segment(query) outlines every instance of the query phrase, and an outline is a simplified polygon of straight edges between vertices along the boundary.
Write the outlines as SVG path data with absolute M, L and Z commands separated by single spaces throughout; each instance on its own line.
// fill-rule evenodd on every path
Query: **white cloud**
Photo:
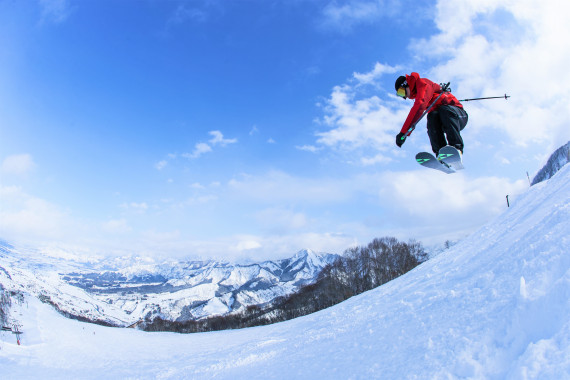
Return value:
M 361 164 L 365 166 L 369 166 L 374 165 L 381 163 L 387 163 L 392 161 L 392 158 L 382 154 L 379 154 L 372 157 L 362 157 L 361 160 Z
M 262 247 L 262 246 L 258 241 L 254 240 L 241 240 L 243 241 L 239 241 L 235 248 L 239 251 L 245 251 L 257 249 Z
M 180 239 L 181 235 L 179 230 L 167 231 L 160 232 L 153 230 L 149 230 L 141 233 L 141 237 L 145 242 L 152 241 L 158 244 L 165 244 L 171 241 L 175 240 Z
M 218 196 L 217 195 L 209 194 L 210 195 L 205 195 L 199 196 L 190 200 L 191 203 L 203 204 L 211 202 L 218 200 Z
M 326 114 L 320 122 L 331 129 L 317 133 L 317 143 L 323 145 L 344 150 L 352 150 L 364 148 L 372 148 L 380 152 L 385 152 L 394 145 L 394 137 L 401 127 L 402 122 L 406 117 L 408 109 L 405 104 L 398 104 L 397 99 L 383 100 L 375 95 L 370 97 L 358 98 L 358 94 L 354 86 L 348 85 L 334 86 L 332 94 L 326 103 L 325 110 Z
M 320 179 L 296 177 L 281 171 L 274 170 L 259 176 L 253 176 L 245 175 L 238 179 L 233 179 L 229 181 L 230 195 L 243 201 L 248 200 L 253 200 L 257 203 L 262 202 L 273 204 L 280 202 L 298 201 L 319 204 L 325 202 L 338 202 L 345 201 L 351 197 L 357 183 L 349 179 L 334 179 L 318 178 Z
M 120 235 L 128 233 L 132 231 L 132 229 L 129 225 L 126 219 L 115 219 L 102 223 L 102 227 L 105 232 L 115 235 Z
M 163 160 L 162 160 L 155 164 L 155 168 L 158 170 L 162 170 L 163 168 L 167 166 L 168 162 L 169 161 Z
M 393 155 L 394 139 L 407 115 L 410 105 L 393 95 L 393 90 L 387 91 L 380 86 L 381 78 L 387 74 L 391 76 L 398 71 L 399 67 L 380 63 L 376 63 L 371 71 L 363 73 L 354 72 L 352 78 L 344 84 L 334 87 L 330 96 L 323 104 L 325 114 L 321 119 L 316 121 L 319 126 L 329 128 L 316 133 L 317 141 L 317 146 L 330 148 L 357 155 L 357 159 L 352 161 L 366 166 L 390 162 Z
M 367 73 L 362 73 L 354 72 L 353 77 L 357 80 L 359 84 L 363 85 L 368 84 L 373 84 L 385 74 L 393 74 L 397 72 L 401 68 L 387 65 L 377 62 L 374 67 L 373 70 Z
M 210 141 L 209 139 L 210 144 L 214 145 L 218 145 L 225 146 L 229 144 L 237 143 L 237 139 L 225 139 L 223 135 L 220 131 L 214 130 L 216 131 L 210 131 L 209 134 L 214 137 Z
M 194 159 L 200 157 L 202 154 L 207 153 L 212 151 L 212 149 L 208 144 L 204 143 L 197 143 L 192 153 L 185 153 L 181 155 L 184 157 L 190 159 Z
M 32 157 L 30 154 L 19 154 L 9 156 L 4 159 L 1 165 L 1 172 L 5 174 L 24 175 L 28 173 L 33 170 L 36 166 Z
M 180 4 L 175 11 L 169 21 L 169 24 L 182 24 L 189 21 L 201 22 L 205 22 L 207 19 L 207 14 L 204 10 L 193 7 L 188 6 L 185 4 Z
M 12 186 L 0 186 L 0 218 L 0 231 L 2 231 L 3 238 L 12 239 L 24 239 L 24 241 L 35 241 L 46 239 L 61 238 L 65 233 L 69 229 L 74 226 L 76 230 L 79 226 L 71 221 L 70 216 L 56 205 L 34 196 L 25 193 L 20 187 Z
M 39 0 L 39 4 L 41 8 L 41 23 L 51 23 L 58 24 L 64 22 L 68 17 L 70 13 L 70 8 L 69 4 L 67 0 Z
M 465 173 L 458 173 L 451 175 L 436 173 L 426 170 L 397 173 L 389 172 L 385 173 L 379 195 L 387 209 L 387 217 L 393 219 L 393 226 L 408 226 L 408 231 L 419 231 L 418 227 L 423 230 L 421 238 L 439 234 L 446 231 L 455 232 L 479 226 L 506 208 L 505 195 L 521 194 L 528 186 L 528 182 L 522 179 L 514 182 L 504 178 L 492 177 L 469 178 Z
M 206 143 L 202 142 L 195 144 L 194 150 L 190 153 L 185 153 L 181 156 L 188 159 L 195 159 L 206 153 L 212 152 L 213 150 L 212 146 L 219 146 L 224 147 L 229 144 L 237 143 L 238 139 L 225 139 L 221 131 L 215 130 L 208 133 L 213 137 Z
M 258 212 L 255 215 L 258 223 L 266 229 L 276 231 L 282 233 L 289 232 L 307 227 L 308 223 L 308 217 L 303 213 L 281 208 L 269 208 Z
M 401 5 L 399 1 L 373 0 L 359 0 L 357 1 L 352 1 L 341 4 L 335 1 L 329 2 L 324 8 L 322 12 L 321 26 L 325 29 L 343 32 L 349 32 L 355 25 L 377 21 L 383 17 L 395 15 Z
M 570 73 L 567 69 L 567 64 L 570 60 L 570 45 L 566 41 L 570 28 L 565 12 L 561 11 L 560 3 L 536 0 L 506 1 L 472 1 L 459 2 L 442 1 L 438 3 L 438 13 L 435 20 L 440 32 L 426 39 L 415 42 L 410 47 L 419 57 L 424 56 L 440 59 L 442 63 L 434 67 L 429 75 L 444 81 L 450 80 L 456 87 L 454 92 L 460 97 L 499 96 L 507 92 L 513 97 L 509 100 L 469 103 L 469 113 L 477 117 L 479 133 L 483 134 L 485 130 L 496 129 L 505 132 L 516 145 L 527 145 L 533 143 L 545 143 L 552 149 L 567 141 L 570 137 L 568 105 L 570 101 L 570 87 L 563 84 L 570 82 Z
M 138 203 L 136 202 L 132 202 L 128 203 L 124 203 L 119 206 L 123 209 L 133 211 L 136 213 L 141 214 L 145 213 L 148 209 L 149 207 L 147 203 L 145 202 Z
M 296 149 L 303 151 L 312 152 L 310 153 L 315 153 L 322 149 L 322 148 L 317 147 L 312 145 L 304 145 L 302 146 L 296 146 Z
M 182 209 L 188 207 L 204 204 L 216 201 L 219 199 L 217 195 L 213 194 L 203 194 L 205 195 L 200 195 L 192 197 L 187 198 L 183 201 L 175 204 L 175 208 Z

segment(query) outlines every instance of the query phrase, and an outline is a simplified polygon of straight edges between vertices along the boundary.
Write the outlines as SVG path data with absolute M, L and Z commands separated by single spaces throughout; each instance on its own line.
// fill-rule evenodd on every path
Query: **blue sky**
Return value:
M 303 248 L 340 253 L 352 245 L 389 235 L 404 239 L 414 238 L 429 244 L 460 238 L 504 209 L 506 193 L 514 198 L 528 186 L 527 171 L 532 177 L 553 150 L 568 141 L 570 90 L 557 84 L 570 82 L 565 63 L 570 59 L 570 47 L 564 40 L 570 29 L 555 6 L 537 1 L 450 2 L 350 1 L 112 1 L 32 0 L 28 1 L 0 1 L 0 151 L 1 172 L 0 237 L 11 241 L 97 253 L 136 253 L 145 255 L 259 260 L 289 256 Z M 416 166 L 414 154 L 430 148 L 423 121 L 400 150 L 393 143 L 412 103 L 396 98 L 392 88 L 396 77 L 414 71 L 437 82 L 449 82 L 457 98 L 511 94 L 511 99 L 464 104 L 471 120 L 464 131 L 466 171 L 448 176 Z

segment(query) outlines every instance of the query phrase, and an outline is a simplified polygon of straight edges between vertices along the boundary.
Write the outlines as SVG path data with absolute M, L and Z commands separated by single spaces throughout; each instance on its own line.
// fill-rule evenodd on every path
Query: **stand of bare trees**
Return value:
M 4 326 L 7 324 L 8 320 L 9 311 L 11 304 L 11 299 L 9 294 L 4 288 L 2 284 L 0 284 L 0 326 Z

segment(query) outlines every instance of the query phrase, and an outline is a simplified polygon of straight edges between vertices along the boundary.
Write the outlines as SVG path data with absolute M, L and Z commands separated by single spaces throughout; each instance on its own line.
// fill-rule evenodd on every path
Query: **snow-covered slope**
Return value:
M 156 264 L 149 259 L 137 258 L 120 258 L 115 262 L 103 259 L 89 262 L 81 261 L 80 256 L 60 255 L 47 255 L 43 252 L 32 249 L 17 248 L 5 242 L 0 242 L 0 283 L 10 290 L 26 290 L 71 316 L 84 318 L 117 326 L 127 326 L 142 319 L 158 316 L 170 320 L 193 320 L 215 315 L 222 315 L 240 310 L 250 305 L 260 305 L 298 290 L 301 286 L 314 282 L 323 267 L 336 259 L 336 255 L 322 253 L 318 254 L 309 250 L 303 250 L 288 259 L 245 265 L 214 262 L 167 262 Z
M 14 312 L 19 313 L 23 327 L 22 346 L 17 346 L 13 335 L 1 334 L 0 367 L 6 378 L 60 377 L 67 378 L 112 378 L 321 379 L 376 378 L 385 379 L 569 379 L 570 372 L 570 165 L 566 165 L 553 177 L 530 188 L 525 194 L 518 196 L 504 213 L 461 242 L 392 282 L 318 313 L 270 326 L 200 334 L 148 333 L 127 329 L 108 328 L 65 319 L 33 297 L 27 297 L 28 305 L 16 305 Z

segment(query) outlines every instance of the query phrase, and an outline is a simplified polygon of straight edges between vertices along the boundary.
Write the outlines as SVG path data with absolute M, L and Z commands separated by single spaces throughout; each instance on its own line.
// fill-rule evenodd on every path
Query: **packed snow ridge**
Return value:
M 65 319 L 35 297 L 27 296 L 25 302 L 13 306 L 11 311 L 22 323 L 22 346 L 18 346 L 13 335 L 1 332 L 0 367 L 5 378 L 57 377 L 62 378 L 113 378 L 320 379 L 377 378 L 388 379 L 569 379 L 570 372 L 570 165 L 565 165 L 552 177 L 531 187 L 523 194 L 513 198 L 510 208 L 470 236 L 439 255 L 389 283 L 314 314 L 269 326 L 201 334 L 147 333 L 138 330 L 109 328 Z

